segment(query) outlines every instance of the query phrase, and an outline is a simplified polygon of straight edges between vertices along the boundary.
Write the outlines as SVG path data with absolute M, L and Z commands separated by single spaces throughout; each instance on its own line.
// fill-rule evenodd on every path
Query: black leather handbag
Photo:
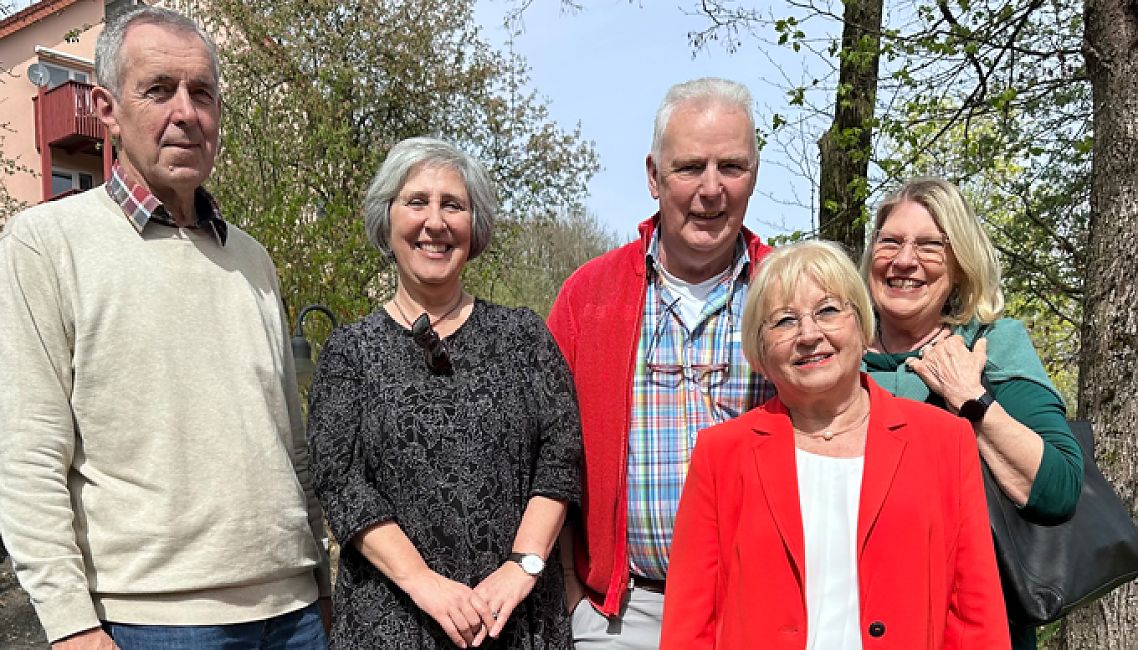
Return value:
M 1035 524 L 1024 519 L 1016 506 L 1002 491 L 985 463 L 982 469 L 998 565 L 1009 617 L 1013 624 L 1037 626 L 1057 620 L 1076 608 L 1097 599 L 1138 576 L 1138 531 L 1127 510 L 1095 462 L 1091 424 L 1084 420 L 1075 420 L 1069 424 L 1081 447 L 1084 460 L 1084 478 L 1080 498 L 1074 515 L 1067 521 L 1053 525 Z

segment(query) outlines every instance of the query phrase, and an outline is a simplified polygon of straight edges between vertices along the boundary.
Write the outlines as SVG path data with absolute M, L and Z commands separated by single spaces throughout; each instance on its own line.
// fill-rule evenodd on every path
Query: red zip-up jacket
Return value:
M 553 305 L 547 324 L 566 358 L 574 378 L 580 410 L 584 451 L 584 480 L 579 518 L 573 518 L 575 569 L 591 602 L 608 617 L 618 614 L 628 581 L 627 532 L 627 473 L 633 375 L 647 286 L 646 253 L 659 219 L 659 213 L 637 226 L 641 238 L 586 263 L 566 280 Z M 758 261 L 773 249 L 744 227 L 742 231 L 754 272 Z

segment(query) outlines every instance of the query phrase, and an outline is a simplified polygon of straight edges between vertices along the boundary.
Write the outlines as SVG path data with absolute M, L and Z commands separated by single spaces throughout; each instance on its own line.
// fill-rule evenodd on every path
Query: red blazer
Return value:
M 869 389 L 871 406 L 856 537 L 862 646 L 867 649 L 993 650 L 1011 647 L 981 479 L 975 435 L 965 421 L 935 407 L 892 396 L 863 374 L 862 383 Z M 736 648 L 804 649 L 806 641 L 805 556 L 791 423 L 784 405 L 776 398 L 740 417 L 701 432 L 686 481 L 674 533 L 665 602 L 661 649 Z
M 631 419 L 633 375 L 647 285 L 645 254 L 659 220 L 659 214 L 639 224 L 640 239 L 586 263 L 566 280 L 553 304 L 547 323 L 573 373 L 580 411 L 584 454 L 583 489 L 580 516 L 572 522 L 575 535 L 575 569 L 592 603 L 608 616 L 618 614 L 628 581 L 627 534 L 627 459 Z M 772 249 L 744 227 L 741 232 L 751 259 L 750 273 L 755 273 L 758 261 Z

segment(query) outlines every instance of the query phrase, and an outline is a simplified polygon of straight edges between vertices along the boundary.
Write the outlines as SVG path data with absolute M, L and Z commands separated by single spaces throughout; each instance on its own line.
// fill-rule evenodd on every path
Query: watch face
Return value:
M 969 400 L 961 405 L 959 412 L 960 416 L 965 418 L 974 423 L 981 421 L 984 417 L 989 407 L 995 400 L 986 392 L 977 399 Z
M 522 557 L 520 563 L 525 572 L 531 575 L 537 575 L 544 569 L 544 561 L 537 555 L 530 554 Z

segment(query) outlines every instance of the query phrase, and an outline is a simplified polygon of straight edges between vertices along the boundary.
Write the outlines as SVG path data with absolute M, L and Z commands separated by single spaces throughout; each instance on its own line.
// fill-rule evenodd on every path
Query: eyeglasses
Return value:
M 673 388 L 679 385 L 684 378 L 693 381 L 706 393 L 712 388 L 725 382 L 730 375 L 730 363 L 725 361 L 710 363 L 688 363 L 683 357 L 685 346 L 681 346 L 679 363 L 661 363 L 655 359 L 658 355 L 666 316 L 662 314 L 658 321 L 645 357 L 650 380 L 658 385 Z M 726 308 L 726 321 L 728 336 L 733 332 L 733 312 L 730 299 Z M 669 304 L 664 304 L 665 312 L 673 312 L 678 299 Z
M 820 303 L 810 313 L 803 313 L 787 309 L 778 311 L 763 321 L 763 325 L 770 332 L 774 343 L 782 343 L 792 339 L 801 334 L 803 325 L 807 317 L 811 319 L 819 330 L 825 333 L 833 332 L 844 326 L 847 318 L 856 313 L 856 309 L 850 301 L 839 302 L 833 299 L 827 299 Z
M 937 263 L 944 262 L 949 239 L 942 233 L 938 236 L 930 236 L 911 238 L 905 238 L 878 230 L 873 235 L 873 258 L 894 259 L 908 245 L 912 245 L 916 256 L 920 261 Z
M 706 383 L 708 389 L 722 383 L 726 380 L 729 373 L 730 364 L 725 362 L 706 364 L 695 363 L 667 364 L 648 362 L 647 366 L 650 372 L 654 375 L 653 380 L 659 384 L 672 387 L 677 386 L 682 378 L 689 378 L 702 386 Z
M 424 350 L 425 361 L 433 374 L 450 374 L 452 370 L 452 363 L 444 343 L 432 327 L 427 313 L 423 313 L 413 322 L 411 330 L 413 341 Z

